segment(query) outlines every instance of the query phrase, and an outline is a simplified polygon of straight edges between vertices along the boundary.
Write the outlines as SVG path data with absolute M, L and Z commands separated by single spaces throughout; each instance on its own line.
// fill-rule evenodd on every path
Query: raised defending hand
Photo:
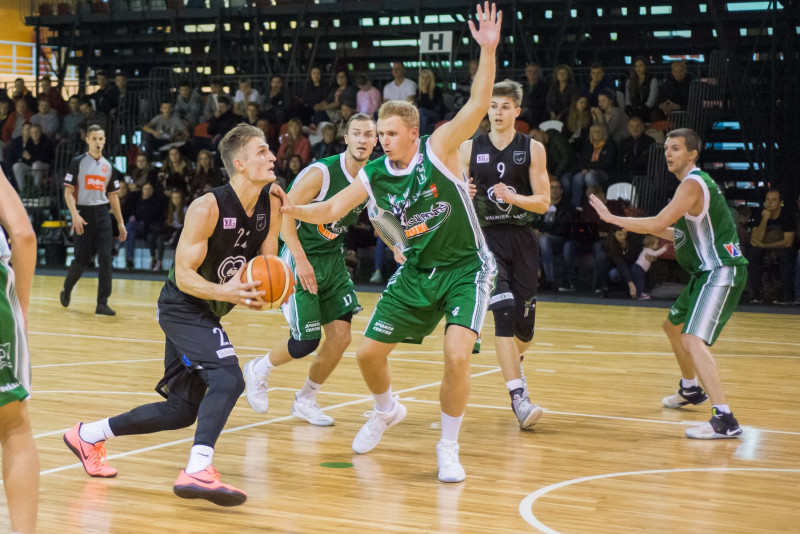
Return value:
M 596 211 L 601 219 L 606 222 L 610 222 L 610 218 L 612 215 L 604 203 L 593 194 L 589 198 L 590 204 Z
M 499 42 L 502 17 L 502 11 L 496 11 L 496 4 L 485 1 L 483 10 L 480 5 L 476 5 L 476 18 L 479 22 L 479 29 L 476 29 L 475 25 L 472 20 L 467 21 L 474 40 L 481 46 L 496 47 Z

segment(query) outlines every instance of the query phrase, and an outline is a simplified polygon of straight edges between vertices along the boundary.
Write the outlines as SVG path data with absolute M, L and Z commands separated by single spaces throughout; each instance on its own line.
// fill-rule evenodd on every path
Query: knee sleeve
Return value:
M 295 340 L 294 338 L 290 338 L 288 344 L 288 350 L 292 358 L 299 359 L 311 354 L 319 345 L 321 339 L 299 340 Z
M 498 302 L 496 307 L 492 311 L 494 317 L 495 327 L 495 337 L 514 337 L 514 318 L 515 308 L 513 299 L 509 299 Z
M 521 341 L 526 343 L 531 341 L 533 337 L 535 324 L 536 298 L 535 296 L 530 299 L 518 302 L 516 308 L 516 317 L 514 331 L 514 335 Z

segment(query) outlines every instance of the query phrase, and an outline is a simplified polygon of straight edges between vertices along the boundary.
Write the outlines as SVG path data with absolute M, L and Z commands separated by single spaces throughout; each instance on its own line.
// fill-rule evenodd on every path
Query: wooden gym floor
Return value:
M 737 312 L 714 347 L 730 403 L 746 432 L 741 440 L 693 441 L 683 437 L 684 428 L 709 418 L 709 405 L 678 411 L 662 409 L 659 400 L 677 387 L 679 371 L 660 327 L 667 309 L 639 307 L 539 302 L 536 336 L 525 365 L 532 398 L 547 410 L 533 432 L 519 430 L 494 356 L 492 315 L 487 316 L 482 354 L 473 357 L 471 397 L 460 435 L 461 459 L 468 476 L 463 484 L 437 482 L 435 445 L 439 437 L 438 391 L 442 372 L 442 326 L 420 346 L 400 344 L 391 357 L 393 388 L 408 408 L 406 421 L 388 431 L 378 447 L 366 455 L 354 455 L 349 445 L 373 404 L 355 363 L 354 352 L 378 294 L 360 294 L 365 311 L 354 319 L 353 343 L 318 399 L 337 424 L 320 429 L 290 416 L 293 393 L 306 379 L 308 361 L 292 362 L 271 373 L 270 413 L 258 416 L 241 397 L 217 445 L 214 463 L 226 481 L 248 492 L 248 502 L 236 508 L 220 508 L 204 501 L 186 501 L 173 496 L 172 484 L 187 460 L 194 429 L 112 439 L 106 444 L 111 464 L 121 471 L 116 479 L 90 479 L 63 443 L 62 434 L 77 421 L 93 421 L 160 398 L 152 389 L 162 373 L 163 337 L 154 317 L 160 282 L 116 279 L 110 304 L 119 312 L 115 318 L 93 316 L 96 280 L 84 279 L 77 286 L 68 311 L 58 303 L 62 277 L 36 276 L 30 316 L 30 335 L 35 393 L 29 404 L 42 467 L 39 524 L 42 533 L 246 533 L 421 532 L 472 533 L 540 532 L 557 533 L 717 532 L 776 533 L 800 532 L 800 316 Z M 289 334 L 280 312 L 232 311 L 223 322 L 243 364 Z M 8 531 L 7 509 L 2 498 L 0 530 Z

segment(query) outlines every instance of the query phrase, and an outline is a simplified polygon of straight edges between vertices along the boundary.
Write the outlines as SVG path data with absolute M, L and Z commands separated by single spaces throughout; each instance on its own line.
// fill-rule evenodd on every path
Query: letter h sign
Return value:
M 420 32 L 420 54 L 452 53 L 452 43 L 453 31 L 433 31 L 431 32 Z

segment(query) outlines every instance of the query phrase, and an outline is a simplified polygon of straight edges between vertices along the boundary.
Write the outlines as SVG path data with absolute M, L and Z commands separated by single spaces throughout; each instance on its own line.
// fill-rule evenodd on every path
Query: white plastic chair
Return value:
M 564 123 L 562 121 L 554 120 L 548 120 L 540 123 L 539 128 L 544 131 L 551 130 L 549 129 L 554 129 L 560 132 L 563 130 Z

